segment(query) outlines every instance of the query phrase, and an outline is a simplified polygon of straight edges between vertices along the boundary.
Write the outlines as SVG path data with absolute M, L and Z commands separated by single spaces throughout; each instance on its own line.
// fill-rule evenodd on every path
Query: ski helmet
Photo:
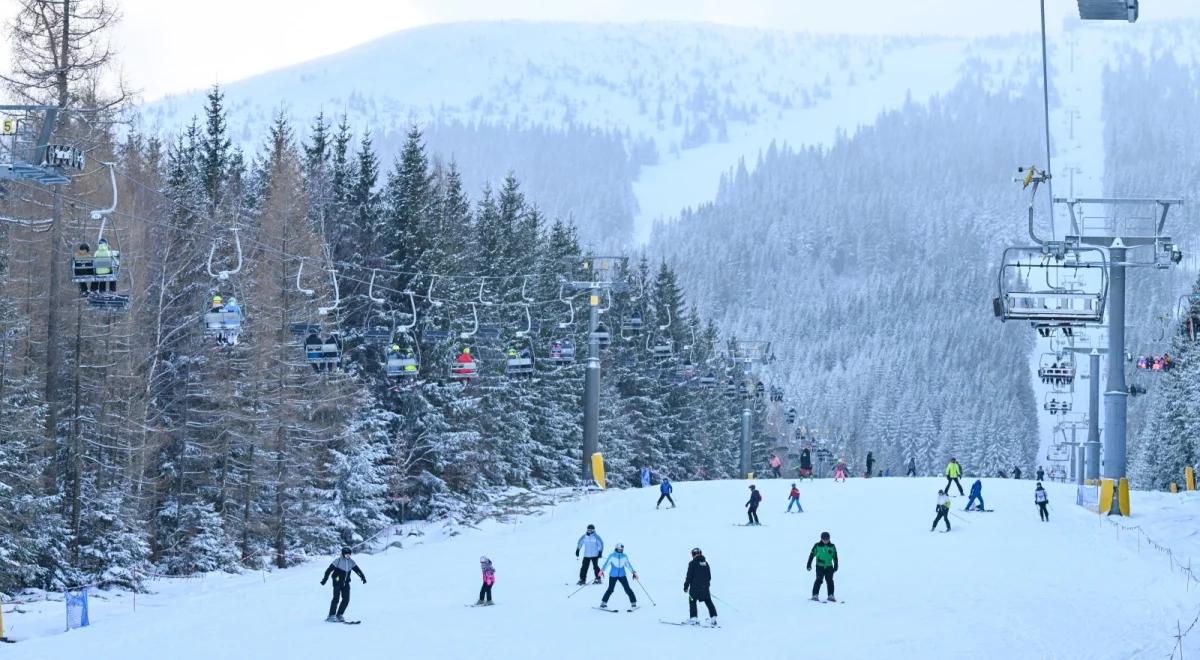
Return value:
M 830 539 L 830 533 L 826 531 L 827 532 L 822 532 L 820 536 L 821 539 L 826 541 Z
M 586 529 L 590 531 L 594 531 L 596 529 L 595 528 L 594 524 L 588 524 Z
M 488 557 L 484 556 L 480 556 L 480 563 L 483 564 L 487 564 L 491 563 L 491 561 Z
M 615 550 L 619 552 L 623 551 L 624 547 L 622 543 L 617 543 L 615 546 Z
M 341 549 L 341 554 L 343 555 L 347 555 L 352 553 L 351 548 L 347 546 L 343 546 Z
M 691 551 L 691 555 L 695 556 L 697 555 L 701 555 L 702 553 L 701 549 L 697 547 L 694 547 Z

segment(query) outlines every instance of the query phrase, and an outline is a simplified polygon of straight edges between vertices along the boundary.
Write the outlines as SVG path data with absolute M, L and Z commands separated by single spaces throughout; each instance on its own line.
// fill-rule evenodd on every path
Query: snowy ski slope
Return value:
M 758 480 L 765 495 L 759 528 L 739 527 L 748 491 L 744 480 L 676 484 L 677 509 L 654 510 L 657 488 L 609 492 L 569 502 L 510 524 L 492 522 L 384 554 L 358 556 L 369 584 L 355 584 L 348 618 L 364 620 L 361 627 L 322 623 L 330 590 L 318 584 L 325 560 L 278 572 L 157 582 L 156 594 L 139 596 L 135 612 L 128 595 L 92 599 L 92 627 L 62 634 L 62 603 L 19 605 L 23 613 L 6 613 L 8 635 L 20 641 L 3 649 L 5 659 L 94 658 L 207 660 L 215 658 L 472 658 L 507 659 L 593 657 L 718 658 L 923 658 L 941 654 L 974 658 L 1164 658 L 1170 653 L 1177 619 L 1186 624 L 1195 617 L 1200 599 L 1158 553 L 1073 504 L 1074 488 L 1050 484 L 1051 523 L 1040 523 L 1032 501 L 1033 481 L 985 480 L 984 495 L 993 513 L 963 514 L 964 499 L 956 498 L 952 534 L 929 533 L 938 480 L 889 478 L 801 484 L 804 514 L 783 514 L 790 480 Z M 595 611 L 603 588 L 591 585 L 570 599 L 578 566 L 572 552 L 587 523 L 594 523 L 609 547 L 622 542 L 657 607 L 635 586 L 643 610 L 613 615 Z M 1133 520 L 1176 545 L 1177 559 L 1200 550 L 1194 534 L 1200 498 L 1136 493 Z M 722 629 L 712 630 L 659 625 L 658 618 L 685 619 L 687 607 L 681 587 L 691 546 L 701 546 L 711 563 Z M 812 575 L 803 569 L 809 548 L 824 530 L 830 531 L 841 555 L 836 589 L 844 604 L 809 603 Z M 478 556 L 489 555 L 496 565 L 495 608 L 468 608 L 479 587 Z M 1200 649 L 1200 633 L 1184 642 L 1189 656 Z M 610 603 L 625 605 L 619 589 Z

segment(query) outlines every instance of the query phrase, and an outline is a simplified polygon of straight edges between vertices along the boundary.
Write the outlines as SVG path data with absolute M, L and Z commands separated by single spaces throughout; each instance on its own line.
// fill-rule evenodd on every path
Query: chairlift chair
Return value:
M 611 345 L 611 334 L 607 326 L 602 323 L 598 324 L 595 332 L 591 334 L 591 337 L 596 339 L 601 350 L 605 350 Z
M 1041 246 L 1007 248 L 1003 253 L 999 276 L 999 296 L 993 300 L 994 314 L 1002 320 L 1024 320 L 1039 324 L 1073 324 L 1102 323 L 1108 288 L 1107 275 L 1107 258 L 1102 249 L 1089 247 L 1067 247 L 1056 254 Z M 1091 272 L 1093 282 L 1078 281 L 1061 283 L 1054 282 L 1055 276 L 1067 273 L 1074 275 L 1081 271 Z
M 243 318 L 242 312 L 238 311 L 231 312 L 227 311 L 209 311 L 204 314 L 205 336 L 209 338 L 239 334 L 242 326 Z
M 1139 0 L 1077 0 L 1078 9 L 1080 18 L 1084 20 L 1118 20 L 1132 23 L 1137 21 L 1139 10 Z
M 701 389 L 712 389 L 718 384 L 718 380 L 715 374 L 711 372 L 707 372 L 700 376 L 698 383 Z
M 1068 356 L 1064 356 L 1060 357 L 1053 353 L 1046 353 L 1041 356 L 1039 361 L 1038 376 L 1043 379 L 1060 380 L 1070 383 L 1074 380 L 1075 374 L 1075 367 L 1074 360 Z
M 622 320 L 621 330 L 623 334 L 635 334 L 640 333 L 644 325 L 642 314 L 639 310 L 634 310 Z
M 526 348 L 518 352 L 516 349 L 509 349 L 506 359 L 505 375 L 510 377 L 517 376 L 528 376 L 533 374 L 534 370 L 532 355 L 530 351 Z
M 335 339 L 333 333 L 329 337 L 320 338 L 319 342 L 308 343 L 304 344 L 306 359 L 309 364 L 314 366 L 321 370 L 339 367 L 342 361 L 342 352 L 340 344 Z
M 415 378 L 419 373 L 419 363 L 415 356 L 411 354 L 402 355 L 398 352 L 393 351 L 389 349 L 386 355 L 386 360 L 385 365 L 386 375 L 390 378 Z
M 457 382 L 467 382 L 475 379 L 479 375 L 477 359 L 471 353 L 467 348 L 448 363 L 448 371 L 450 380 Z M 462 358 L 466 355 L 466 359 Z
M 1043 409 L 1053 414 L 1063 414 L 1071 412 L 1072 408 L 1072 404 L 1068 396 L 1051 392 L 1046 394 L 1043 405 Z
M 798 411 L 794 408 L 790 408 L 786 413 L 786 419 L 788 424 L 795 424 L 797 420 L 798 416 Z
M 548 361 L 553 364 L 560 365 L 564 365 L 573 363 L 575 359 L 575 344 L 573 340 L 569 338 L 564 338 L 552 342 L 549 348 L 548 355 Z

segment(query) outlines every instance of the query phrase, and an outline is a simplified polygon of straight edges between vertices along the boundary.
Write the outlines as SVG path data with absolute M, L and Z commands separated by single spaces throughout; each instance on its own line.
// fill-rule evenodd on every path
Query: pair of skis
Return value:
M 598 606 L 593 606 L 593 610 L 594 609 L 605 612 L 618 613 L 621 611 L 621 608 L 602 608 Z M 624 610 L 627 612 L 633 612 L 638 609 L 642 609 L 639 607 L 631 607 Z
M 720 624 L 714 625 L 706 625 L 698 623 L 693 623 L 689 621 L 682 621 L 680 622 L 663 619 L 659 619 L 659 622 L 664 624 L 684 627 L 707 628 L 720 628 Z

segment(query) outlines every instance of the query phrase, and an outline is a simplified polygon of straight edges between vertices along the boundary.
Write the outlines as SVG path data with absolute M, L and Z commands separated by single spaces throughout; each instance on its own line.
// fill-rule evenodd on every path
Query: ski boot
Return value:
M 580 579 L 576 584 L 577 586 L 581 586 L 587 584 L 586 580 L 584 580 Z
M 819 602 L 819 597 L 815 595 L 813 595 L 810 599 L 810 600 Z
M 486 604 L 486 601 L 482 599 L 478 599 L 474 606 L 482 606 Z
M 709 626 L 713 627 L 717 627 L 718 625 L 717 618 L 715 617 L 709 617 L 708 622 Z
M 325 620 L 325 622 L 337 622 L 337 618 L 336 615 L 329 615 Z
M 687 623 L 690 625 L 699 626 L 700 624 L 699 620 L 695 617 L 690 617 Z
M 344 617 L 342 615 L 338 615 L 335 617 L 335 621 L 338 622 L 344 623 L 345 621 Z
M 827 597 L 827 601 L 830 602 L 838 602 L 836 598 L 835 598 L 832 594 Z
M 602 580 L 598 575 L 593 581 L 592 583 L 595 584 L 602 584 Z
M 637 603 L 632 603 L 630 606 L 629 610 L 631 611 L 639 609 Z
M 607 603 L 604 601 L 602 601 L 599 606 L 601 610 L 602 609 L 608 609 Z

